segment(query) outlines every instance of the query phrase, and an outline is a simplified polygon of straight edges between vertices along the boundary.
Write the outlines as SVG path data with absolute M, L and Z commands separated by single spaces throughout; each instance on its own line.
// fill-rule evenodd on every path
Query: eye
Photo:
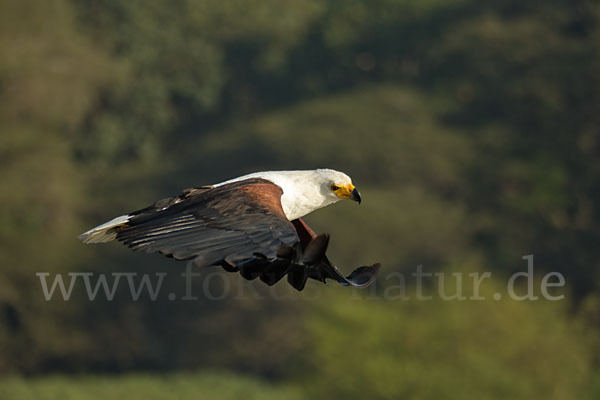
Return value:
M 330 187 L 332 191 L 336 191 L 340 189 L 340 187 L 336 185 L 331 185 L 331 187 Z

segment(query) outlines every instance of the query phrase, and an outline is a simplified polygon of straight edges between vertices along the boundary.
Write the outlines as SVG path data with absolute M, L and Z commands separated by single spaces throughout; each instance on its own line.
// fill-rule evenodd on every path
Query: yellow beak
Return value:
M 360 205 L 361 201 L 361 196 L 359 192 L 355 187 L 355 186 L 351 184 L 348 184 L 343 186 L 339 186 L 337 190 L 333 192 L 340 198 L 345 199 L 349 199 L 358 202 Z

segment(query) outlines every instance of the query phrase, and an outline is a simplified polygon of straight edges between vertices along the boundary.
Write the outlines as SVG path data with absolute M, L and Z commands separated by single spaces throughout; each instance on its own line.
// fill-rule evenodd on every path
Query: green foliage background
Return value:
M 597 243 L 600 236 L 600 5 L 594 0 L 528 2 L 505 0 L 370 0 L 165 1 L 1 0 L 0 15 L 0 341 L 0 398 L 188 397 L 221 398 L 465 398 L 595 398 L 600 396 L 600 256 Z M 375 289 L 361 292 L 310 283 L 307 294 L 298 295 L 281 283 L 273 290 L 226 273 L 214 281 L 228 282 L 230 294 L 220 301 L 131 300 L 123 286 L 112 301 L 88 301 L 82 288 L 76 288 L 71 301 L 45 301 L 35 272 L 170 273 L 162 292 L 183 293 L 182 264 L 153 255 L 132 254 L 117 245 L 83 246 L 75 237 L 92 226 L 192 186 L 213 183 L 254 170 L 317 168 L 337 168 L 351 175 L 366 201 L 358 208 L 346 203 L 315 212 L 307 221 L 319 231 L 332 233 L 331 256 L 344 271 L 380 260 L 384 267 Z M 394 286 L 389 274 L 413 272 L 418 264 L 438 273 L 492 271 L 485 302 L 383 300 Z M 524 268 L 526 254 L 535 255 L 536 285 L 546 271 L 560 271 L 567 280 L 563 302 L 492 301 L 491 294 L 504 288 L 509 275 Z

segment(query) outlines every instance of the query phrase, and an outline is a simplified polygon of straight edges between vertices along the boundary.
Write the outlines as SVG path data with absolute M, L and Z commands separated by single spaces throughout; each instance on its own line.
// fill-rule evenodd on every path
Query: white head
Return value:
M 317 176 L 316 181 L 319 181 L 320 190 L 321 194 L 329 199 L 333 202 L 336 202 L 343 199 L 350 199 L 358 202 L 359 204 L 361 201 L 360 194 L 353 184 L 351 179 L 349 176 L 342 172 L 330 169 L 318 169 L 314 171 Z
M 251 178 L 262 178 L 268 180 L 281 187 L 283 191 L 281 199 L 282 206 L 287 218 L 291 220 L 299 218 L 316 210 L 343 199 L 350 199 L 360 203 L 361 199 L 360 194 L 354 186 L 350 177 L 344 173 L 330 169 L 319 169 L 315 170 L 279 171 L 272 171 L 253 173 L 218 184 L 219 185 Z

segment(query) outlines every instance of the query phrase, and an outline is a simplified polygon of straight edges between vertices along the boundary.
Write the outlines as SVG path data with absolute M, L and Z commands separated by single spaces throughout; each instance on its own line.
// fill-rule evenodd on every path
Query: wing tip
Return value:
M 95 227 L 79 235 L 78 239 L 87 244 L 105 243 L 116 239 L 117 233 L 119 229 L 125 227 L 127 222 L 129 222 L 130 215 L 122 215 L 111 220 L 105 223 Z
M 114 240 L 116 237 L 116 232 L 96 231 L 93 229 L 91 230 L 77 236 L 77 238 L 84 243 L 88 244 L 92 244 L 105 243 Z

